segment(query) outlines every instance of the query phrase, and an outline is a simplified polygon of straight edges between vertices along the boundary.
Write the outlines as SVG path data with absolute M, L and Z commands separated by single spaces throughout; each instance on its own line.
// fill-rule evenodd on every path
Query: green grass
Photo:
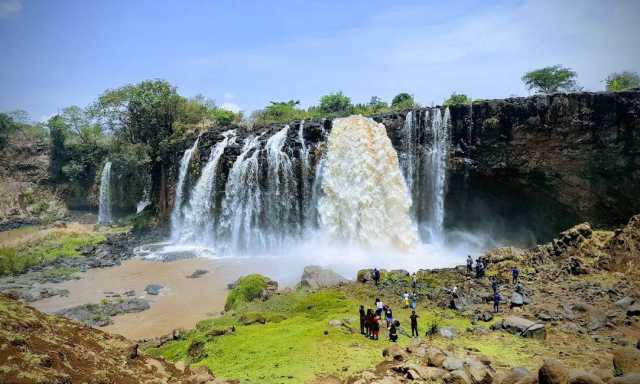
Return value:
M 268 278 L 258 274 L 251 274 L 240 278 L 237 285 L 228 294 L 225 305 L 225 310 L 235 309 L 239 304 L 250 302 L 258 298 L 267 285 Z
M 72 257 L 76 257 L 80 256 L 80 248 L 90 245 L 95 245 L 104 241 L 107 237 L 103 234 L 61 233 L 52 233 L 41 239 L 15 247 L 0 247 L 0 276 L 4 275 L 19 274 L 34 266 L 50 264 L 60 258 Z

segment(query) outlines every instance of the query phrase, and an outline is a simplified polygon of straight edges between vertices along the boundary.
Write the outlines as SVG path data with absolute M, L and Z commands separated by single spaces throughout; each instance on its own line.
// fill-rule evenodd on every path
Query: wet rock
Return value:
M 640 373 L 640 350 L 630 347 L 626 347 L 624 348 L 618 348 L 613 351 L 613 365 L 615 370 L 620 373 L 624 375 L 631 373 Z
M 306 266 L 304 269 L 300 284 L 301 286 L 313 289 L 326 288 L 333 287 L 348 282 L 348 280 L 330 269 L 326 269 L 319 266 Z
M 553 359 L 548 359 L 543 361 L 544 362 L 538 373 L 538 378 L 539 384 L 568 384 L 569 376 L 569 369 L 557 360 Z
M 157 284 L 148 284 L 144 289 L 145 292 L 150 295 L 159 295 L 160 291 L 164 288 L 164 286 Z
M 190 279 L 198 278 L 210 272 L 207 270 L 200 269 L 196 269 L 193 273 L 187 276 L 187 278 L 192 278 Z
M 136 296 L 136 294 L 135 290 L 128 290 L 123 293 L 124 296 L 128 297 L 132 297 Z
M 150 308 L 149 301 L 137 298 L 130 298 L 113 302 L 109 302 L 101 304 L 87 304 L 60 310 L 56 314 L 62 316 L 81 322 L 88 325 L 102 327 L 112 323 L 111 317 L 126 313 L 132 313 L 144 311 Z

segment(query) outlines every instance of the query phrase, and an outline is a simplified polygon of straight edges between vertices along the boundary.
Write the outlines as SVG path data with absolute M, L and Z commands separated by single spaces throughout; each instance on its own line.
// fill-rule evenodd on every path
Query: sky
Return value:
M 0 0 L 0 111 L 26 110 L 34 121 L 44 120 L 69 105 L 87 106 L 106 90 L 146 79 L 163 78 L 178 87 L 178 93 L 189 97 L 202 94 L 215 100 L 218 105 L 247 112 L 264 107 L 269 101 L 300 100 L 303 106 L 315 105 L 322 95 L 341 90 L 356 102 L 366 102 L 375 95 L 388 101 L 399 92 L 409 92 L 423 105 L 439 104 L 454 91 L 483 99 L 528 95 L 520 77 L 529 70 L 559 63 L 578 72 L 578 83 L 587 90 L 604 90 L 604 78 L 612 72 L 626 70 L 640 72 L 640 0 L 549 0 L 373 1 L 283 1 L 170 1 Z

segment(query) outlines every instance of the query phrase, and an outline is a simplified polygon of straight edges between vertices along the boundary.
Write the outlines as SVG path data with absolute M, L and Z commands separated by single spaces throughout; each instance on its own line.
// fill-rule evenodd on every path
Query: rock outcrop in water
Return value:
M 440 108 L 424 108 L 372 117 L 384 125 L 393 146 L 398 153 L 399 163 L 413 199 L 412 213 L 416 219 L 422 240 L 426 239 L 441 211 L 444 228 L 480 231 L 496 238 L 529 243 L 548 240 L 560 230 L 582 220 L 588 220 L 599 226 L 619 225 L 640 210 L 640 199 L 635 198 L 640 190 L 640 91 L 612 93 L 578 93 L 473 102 L 473 106 L 461 105 L 448 108 L 450 118 L 442 133 L 433 127 L 442 126 L 446 111 Z M 230 242 L 235 249 L 247 249 L 247 235 L 264 245 L 280 241 L 284 237 L 298 236 L 317 225 L 317 212 L 313 206 L 321 193 L 322 164 L 325 164 L 326 139 L 334 124 L 331 120 L 291 122 L 288 129 L 280 125 L 262 127 L 250 132 L 237 127 L 237 142 L 227 146 L 221 156 L 211 197 L 212 216 L 222 218 L 219 233 L 235 239 Z M 191 184 L 196 182 L 209 158 L 212 147 L 224 139 L 221 131 L 212 130 L 201 135 L 193 165 L 189 168 Z M 188 141 L 165 152 L 168 185 L 176 185 L 170 179 L 177 177 L 179 160 L 194 141 Z M 446 174 L 436 173 L 437 167 L 430 159 L 445 157 Z M 446 136 L 445 153 L 437 150 L 439 132 Z M 273 195 L 287 196 L 286 201 L 280 199 L 278 204 L 287 206 L 273 207 Z M 230 196 L 241 185 L 246 195 Z M 443 201 L 439 202 L 435 191 L 443 191 Z M 268 233 L 258 233 L 255 228 L 270 228 Z M 274 228 L 284 233 L 273 234 Z

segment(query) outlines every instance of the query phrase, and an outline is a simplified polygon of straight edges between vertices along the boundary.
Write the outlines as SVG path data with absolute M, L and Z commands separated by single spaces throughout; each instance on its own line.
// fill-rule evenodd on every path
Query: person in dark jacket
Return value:
M 412 337 L 417 337 L 419 336 L 418 329 L 418 322 L 417 320 L 419 316 L 417 315 L 415 311 L 412 311 L 412 314 L 410 315 L 411 327 Z
M 373 275 L 373 279 L 376 286 L 380 285 L 379 284 L 380 279 L 381 275 L 379 270 L 376 268 L 374 268 Z
M 518 283 L 519 273 L 519 272 L 518 268 L 514 266 L 512 269 L 512 284 L 514 284 L 514 285 Z
M 374 313 L 372 317 L 371 328 L 372 326 L 372 334 L 371 339 L 376 340 L 378 340 L 381 320 L 379 316 Z
M 366 313 L 363 305 L 360 305 L 359 312 L 360 326 L 361 334 L 363 335 L 367 334 L 365 332 L 366 316 Z
M 468 255 L 466 262 L 467 268 L 467 273 L 470 275 L 472 275 L 473 271 L 473 260 L 471 255 Z
M 397 327 L 399 327 L 400 324 L 398 320 L 392 322 L 390 327 L 389 328 L 389 340 L 392 342 L 397 342 L 398 338 Z
M 386 323 L 387 328 L 389 328 L 391 325 L 393 321 L 393 313 L 390 307 L 389 306 L 385 306 L 384 310 Z
M 499 313 L 500 312 L 499 307 L 501 299 L 501 296 L 496 292 L 493 297 L 494 305 L 494 311 L 495 313 Z
M 493 292 L 495 295 L 498 291 L 499 285 L 498 287 L 498 282 L 495 276 L 494 275 L 491 279 L 491 284 L 493 291 Z

